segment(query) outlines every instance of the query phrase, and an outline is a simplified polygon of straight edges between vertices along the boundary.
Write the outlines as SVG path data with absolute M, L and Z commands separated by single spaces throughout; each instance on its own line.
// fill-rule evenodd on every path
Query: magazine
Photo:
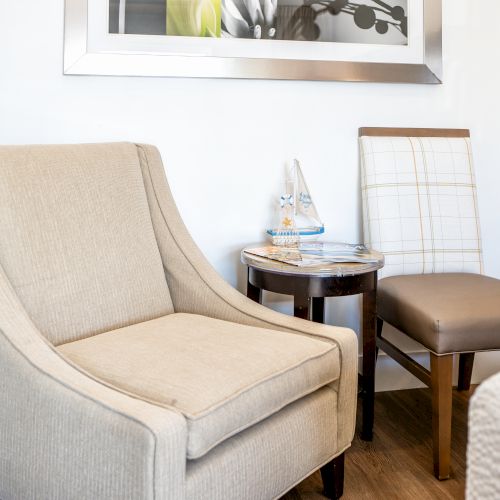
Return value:
M 310 267 L 327 264 L 340 263 L 375 263 L 380 260 L 380 256 L 372 253 L 363 245 L 359 245 L 340 243 L 314 242 L 303 242 L 297 247 L 291 247 L 267 246 L 254 248 L 245 250 L 246 253 L 300 267 Z

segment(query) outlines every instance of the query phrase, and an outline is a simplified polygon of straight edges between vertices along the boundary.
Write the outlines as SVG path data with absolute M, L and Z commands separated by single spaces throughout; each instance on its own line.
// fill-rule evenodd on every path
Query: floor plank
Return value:
M 465 478 L 465 458 L 467 438 L 467 412 L 469 398 L 473 391 L 473 387 L 470 392 L 453 392 L 453 410 L 451 479 L 444 481 L 439 481 L 433 477 L 431 416 L 432 414 L 430 389 L 421 389 L 376 393 L 374 439 L 371 443 L 360 441 L 359 435 L 361 410 L 358 406 L 357 433 L 351 449 L 346 453 L 344 500 L 382 499 L 387 500 L 406 500 L 447 499 L 460 500 L 464 498 Z M 322 482 L 318 471 L 284 496 L 281 500 L 325 500 L 322 494 Z

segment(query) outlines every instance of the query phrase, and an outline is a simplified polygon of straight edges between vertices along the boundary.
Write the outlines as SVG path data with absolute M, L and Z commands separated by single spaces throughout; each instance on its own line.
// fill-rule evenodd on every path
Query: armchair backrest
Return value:
M 0 265 L 34 323 L 47 339 L 56 345 L 72 341 L 124 326 L 158 317 L 174 311 L 151 219 L 137 147 L 127 143 L 112 144 L 45 146 L 14 146 L 0 147 Z
M 482 255 L 477 203 L 476 185 L 471 154 L 470 134 L 468 130 L 440 129 L 360 128 L 359 134 L 361 165 L 361 185 L 363 205 L 364 238 L 367 245 L 384 253 L 386 261 L 381 277 L 405 274 L 422 274 L 444 272 L 459 272 L 482 273 Z

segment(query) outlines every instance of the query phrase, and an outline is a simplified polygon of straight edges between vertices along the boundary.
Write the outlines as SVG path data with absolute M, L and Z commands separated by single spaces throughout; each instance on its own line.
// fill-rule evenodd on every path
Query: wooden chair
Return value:
M 363 128 L 359 130 L 362 171 L 361 178 L 363 201 L 365 244 L 383 252 L 386 258 L 386 267 L 379 273 L 378 296 L 378 331 L 377 346 L 432 389 L 434 471 L 437 478 L 446 480 L 450 475 L 451 420 L 452 406 L 452 371 L 454 354 L 459 353 L 458 390 L 469 390 L 475 352 L 500 348 L 500 281 L 483 275 L 482 253 L 477 206 L 476 186 L 473 170 L 469 130 L 375 128 Z M 381 335 L 384 320 L 424 346 L 430 353 L 430 372 Z

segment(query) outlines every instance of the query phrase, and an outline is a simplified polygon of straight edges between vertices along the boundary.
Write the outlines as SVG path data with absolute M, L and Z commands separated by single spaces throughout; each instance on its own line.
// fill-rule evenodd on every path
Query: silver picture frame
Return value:
M 181 55 L 172 53 L 164 49 L 153 52 L 129 50 L 110 51 L 89 44 L 89 0 L 65 0 L 64 63 L 64 75 L 148 76 L 256 79 L 369 82 L 442 84 L 442 0 L 423 0 L 423 32 L 422 62 L 417 64 L 400 62 L 392 63 L 316 60 L 236 57 L 223 57 L 207 55 Z

